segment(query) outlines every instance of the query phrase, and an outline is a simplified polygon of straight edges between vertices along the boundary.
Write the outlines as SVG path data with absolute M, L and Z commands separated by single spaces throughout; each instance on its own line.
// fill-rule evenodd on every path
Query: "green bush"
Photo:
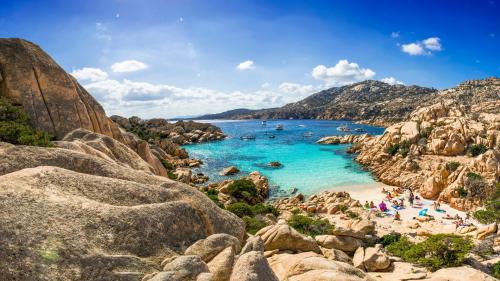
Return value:
M 492 276 L 498 279 L 500 279 L 500 261 L 498 262 L 493 266 L 492 271 Z
M 267 223 L 258 219 L 254 217 L 250 217 L 246 216 L 242 218 L 245 223 L 246 227 L 246 232 L 253 234 L 257 233 L 259 230 L 267 226 Z
M 391 234 L 387 234 L 381 237 L 379 243 L 386 247 L 394 243 L 399 241 L 401 238 L 401 234 L 397 233 L 389 233 Z
M 386 149 L 386 152 L 392 156 L 394 156 L 399 150 L 399 144 L 395 144 L 391 146 Z
M 400 141 L 399 147 L 399 151 L 403 157 L 406 157 L 409 152 L 410 144 L 408 141 L 402 141 L 401 143 Z
M 219 201 L 218 196 L 218 191 L 214 189 L 209 189 L 205 192 L 204 192 L 207 196 L 208 197 L 215 203 L 219 206 L 219 207 L 224 208 L 223 204 Z
M 262 214 L 268 214 L 268 213 L 272 214 L 277 217 L 280 213 L 278 209 L 272 205 L 259 203 L 252 206 L 252 210 L 255 215 Z
M 350 210 L 349 210 L 345 212 L 347 213 L 346 214 L 349 218 L 354 219 L 359 219 L 359 215 L 356 213 Z
M 500 223 L 500 183 L 497 183 L 495 190 L 491 197 L 486 201 L 484 205 L 484 209 L 473 212 L 473 217 L 481 223 L 486 224 L 496 222 Z
M 341 205 L 338 205 L 339 209 L 342 213 L 345 213 L 348 209 L 349 208 L 345 205 L 343 204 L 339 204 Z
M 479 155 L 485 153 L 488 149 L 485 145 L 481 144 L 472 144 L 469 148 L 469 153 L 474 157 Z
M 450 173 L 456 171 L 460 165 L 460 163 L 455 161 L 451 161 L 453 162 L 449 162 L 446 164 L 446 168 Z
M 461 198 L 463 198 L 467 197 L 468 193 L 468 191 L 462 186 L 461 186 L 456 189 L 456 190 Z
M 467 174 L 467 178 L 470 179 L 474 180 L 478 180 L 482 179 L 482 176 L 476 173 L 472 172 L 468 172 Z
M 255 215 L 253 211 L 251 206 L 246 203 L 240 202 L 236 202 L 238 203 L 233 203 L 226 206 L 226 209 L 231 212 L 235 214 L 239 217 L 241 218 L 246 216 L 250 217 L 254 217 Z
M 41 131 L 35 130 L 29 125 L 27 116 L 23 110 L 19 107 L 14 106 L 5 99 L 0 97 L 0 141 L 7 142 L 18 145 L 28 145 L 49 147 L 53 146 L 52 142 L 53 136 Z
M 435 234 L 437 235 L 432 235 L 424 241 L 416 244 L 412 243 L 405 237 L 394 243 L 390 244 L 387 248 L 388 252 L 399 257 L 408 262 L 417 263 L 422 265 L 432 270 L 436 270 L 445 267 L 454 267 L 462 265 L 466 256 L 472 250 L 472 242 L 468 239 L 457 235 L 447 234 Z
M 288 224 L 299 232 L 303 234 L 308 235 L 313 237 L 317 235 L 332 234 L 334 227 L 327 219 L 315 219 L 311 217 L 302 215 L 294 215 L 288 220 Z
M 228 186 L 228 193 L 232 196 L 238 199 L 242 199 L 248 202 L 255 198 L 257 195 L 257 190 L 255 185 L 251 180 L 245 179 L 240 179 L 236 180 Z
M 164 159 L 162 159 L 161 162 L 163 166 L 166 170 L 173 170 L 175 167 L 168 161 Z
M 167 173 L 168 178 L 174 180 L 178 179 L 177 178 L 177 176 L 172 170 L 168 170 Z

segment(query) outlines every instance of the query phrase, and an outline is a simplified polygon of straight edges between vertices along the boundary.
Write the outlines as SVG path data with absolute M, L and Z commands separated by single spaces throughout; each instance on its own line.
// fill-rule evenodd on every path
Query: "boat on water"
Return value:
M 366 130 L 362 128 L 355 128 L 355 131 L 358 132 L 366 132 Z
M 273 135 L 269 135 L 268 137 L 272 139 L 273 139 L 277 136 Z
M 267 121 L 266 120 L 262 120 L 261 122 L 262 126 L 266 126 L 267 125 Z
M 275 129 L 278 130 L 283 130 L 284 128 L 285 127 L 281 124 L 278 124 Z
M 240 139 L 243 140 L 255 140 L 256 137 L 252 135 L 243 135 L 245 136 L 241 136 Z
M 307 132 L 301 135 L 304 137 L 312 137 L 313 135 L 313 133 L 311 132 Z
M 338 132 L 339 131 L 346 132 L 348 132 L 352 130 L 346 125 L 341 126 L 337 127 Z

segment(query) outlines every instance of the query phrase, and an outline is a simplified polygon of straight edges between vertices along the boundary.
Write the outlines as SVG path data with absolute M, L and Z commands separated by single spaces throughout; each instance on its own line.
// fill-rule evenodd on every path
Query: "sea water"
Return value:
M 325 136 L 368 133 L 372 135 L 377 135 L 383 133 L 383 128 L 342 121 L 310 120 L 268 120 L 264 126 L 260 120 L 225 121 L 213 120 L 209 122 L 221 128 L 228 137 L 226 140 L 182 146 L 188 151 L 190 157 L 201 159 L 204 164 L 193 172 L 201 172 L 209 176 L 211 182 L 218 181 L 229 178 L 237 178 L 254 171 L 258 171 L 269 179 L 271 186 L 271 196 L 289 193 L 292 188 L 296 188 L 299 192 L 308 195 L 318 192 L 322 190 L 374 183 L 371 174 L 354 161 L 354 156 L 345 152 L 348 145 L 323 145 L 315 142 Z M 236 175 L 230 177 L 218 175 L 220 171 L 227 166 L 235 166 L 242 171 Z M 279 161 L 283 165 L 277 168 L 267 166 L 270 161 Z M 343 132 L 338 130 L 338 126 L 349 126 L 351 132 Z M 241 136 L 254 136 L 255 140 L 242 140 Z M 282 124 L 284 129 L 280 131 L 275 129 L 278 124 Z M 354 128 L 362 128 L 367 132 L 356 132 Z

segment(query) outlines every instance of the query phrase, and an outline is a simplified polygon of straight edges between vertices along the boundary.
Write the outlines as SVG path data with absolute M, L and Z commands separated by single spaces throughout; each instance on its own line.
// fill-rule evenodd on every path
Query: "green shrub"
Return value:
M 207 196 L 208 197 L 215 203 L 219 206 L 219 207 L 224 208 L 223 204 L 219 201 L 218 196 L 218 191 L 214 189 L 209 189 L 205 192 L 204 192 Z
M 462 265 L 466 256 L 472 250 L 472 244 L 470 240 L 457 235 L 447 234 L 435 234 L 437 235 L 432 235 L 424 241 L 416 244 L 409 242 L 405 236 L 398 241 L 389 245 L 386 249 L 392 254 L 401 257 L 404 261 L 420 264 L 432 270 L 436 270 L 445 267 L 454 267 Z
M 500 279 L 500 261 L 496 263 L 495 264 L 492 269 L 492 276 L 498 279 Z
M 246 216 L 242 218 L 245 223 L 246 227 L 246 232 L 251 233 L 249 234 L 254 234 L 260 230 L 261 229 L 267 226 L 267 223 L 254 217 L 250 217 Z
M 396 241 L 394 242 L 389 244 L 386 249 L 390 254 L 403 258 L 406 252 L 410 250 L 414 245 L 413 243 L 409 241 L 407 237 L 401 237 Z
M 456 190 L 461 198 L 463 198 L 467 197 L 468 193 L 468 191 L 462 186 L 461 186 L 456 189 Z
M 246 203 L 240 202 L 236 202 L 238 203 L 233 203 L 226 206 L 226 209 L 231 212 L 235 214 L 239 217 L 241 218 L 245 216 L 254 217 L 254 214 L 251 206 Z
M 491 197 L 486 201 L 484 205 L 484 209 L 473 212 L 473 217 L 481 223 L 486 224 L 496 222 L 500 223 L 500 183 L 497 183 L 495 190 Z
M 399 147 L 399 151 L 403 157 L 406 157 L 409 152 L 410 144 L 408 141 L 402 141 L 401 143 L 400 141 Z
M 359 219 L 359 215 L 356 213 L 350 210 L 349 210 L 345 212 L 347 213 L 346 214 L 349 218 L 354 219 Z
M 334 228 L 334 226 L 326 219 L 315 219 L 311 217 L 302 215 L 294 215 L 288 220 L 288 224 L 299 232 L 303 234 L 308 235 L 313 237 L 317 235 L 331 234 Z
M 339 209 L 342 213 L 345 213 L 348 209 L 349 208 L 345 205 L 343 204 L 339 204 L 341 205 L 338 205 Z
M 394 243 L 399 241 L 401 238 L 401 234 L 397 233 L 391 233 L 383 236 L 381 238 L 379 242 L 381 244 L 385 247 L 386 247 Z
M 395 144 L 391 146 L 386 149 L 386 152 L 392 156 L 394 156 L 399 150 L 399 144 Z
M 45 132 L 35 130 L 29 125 L 27 116 L 25 113 L 20 107 L 14 106 L 4 98 L 0 98 L 0 141 L 7 142 L 18 145 L 28 145 L 49 147 L 53 146 L 52 142 L 53 136 Z
M 166 170 L 173 170 L 175 167 L 168 161 L 164 159 L 162 159 L 161 162 L 163 166 Z
M 488 149 L 485 145 L 481 144 L 472 144 L 469 148 L 469 153 L 474 157 L 479 155 L 485 153 Z
M 168 178 L 174 180 L 178 179 L 177 178 L 177 176 L 172 170 L 168 170 L 167 173 Z
M 470 179 L 474 180 L 478 180 L 482 179 L 482 176 L 476 173 L 472 172 L 468 172 L 467 174 L 467 178 Z
M 251 180 L 245 179 L 240 179 L 236 180 L 228 186 L 228 193 L 232 196 L 238 199 L 244 199 L 242 200 L 250 201 L 257 196 L 257 190 L 255 185 Z
M 270 213 L 277 217 L 280 213 L 278 209 L 272 205 L 259 203 L 252 206 L 252 210 L 255 215 L 261 214 L 263 214 L 261 215 Z
M 433 127 L 428 127 L 424 128 L 424 129 L 420 131 L 420 135 L 422 139 L 423 138 L 427 139 L 430 135 L 433 129 Z
M 456 171 L 460 165 L 460 163 L 455 161 L 451 161 L 453 162 L 449 162 L 446 164 L 446 168 L 450 173 Z

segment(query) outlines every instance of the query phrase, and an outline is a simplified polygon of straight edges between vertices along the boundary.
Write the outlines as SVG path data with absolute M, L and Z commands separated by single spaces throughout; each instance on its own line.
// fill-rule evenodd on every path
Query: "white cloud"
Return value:
M 111 67 L 112 71 L 115 72 L 119 73 L 128 72 L 132 72 L 142 70 L 147 68 L 148 67 L 145 63 L 135 60 L 125 60 L 125 61 L 114 63 Z
M 393 77 L 386 77 L 380 80 L 380 81 L 384 82 L 390 85 L 403 85 L 405 84 L 401 81 L 400 81 Z
M 366 68 L 362 68 L 356 63 L 351 62 L 350 64 L 348 60 L 340 60 L 335 66 L 331 67 L 327 67 L 323 65 L 319 65 L 315 67 L 312 71 L 312 76 L 316 79 L 325 81 L 329 85 L 345 85 L 373 78 L 376 73 L 370 69 Z
M 263 89 L 267 89 L 271 87 L 270 83 L 266 82 L 262 84 L 261 87 Z
M 406 53 L 412 56 L 426 55 L 430 55 L 434 52 L 441 51 L 442 49 L 442 45 L 439 37 L 430 37 L 424 40 L 406 44 L 401 45 L 401 50 Z
M 442 46 L 440 42 L 440 38 L 436 37 L 431 37 L 422 41 L 425 47 L 426 48 L 432 51 L 440 51 L 442 50 Z
M 98 68 L 84 67 L 84 68 L 73 70 L 70 74 L 80 81 L 87 82 L 95 82 L 105 80 L 108 78 L 108 74 L 102 70 Z
M 399 31 L 397 32 L 391 32 L 391 37 L 394 38 L 398 38 L 400 36 L 400 32 Z
M 301 96 L 307 95 L 312 93 L 315 91 L 315 87 L 311 85 L 304 85 L 296 83 L 285 82 L 279 85 L 279 91 L 283 92 L 284 93 L 288 93 Z
M 247 60 L 245 61 L 244 61 L 239 64 L 238 64 L 236 68 L 239 70 L 251 70 L 255 68 L 255 65 L 253 61 L 251 60 Z
M 425 55 L 426 53 L 423 47 L 418 43 L 412 43 L 408 44 L 405 44 L 401 45 L 401 50 L 406 53 L 412 56 Z

